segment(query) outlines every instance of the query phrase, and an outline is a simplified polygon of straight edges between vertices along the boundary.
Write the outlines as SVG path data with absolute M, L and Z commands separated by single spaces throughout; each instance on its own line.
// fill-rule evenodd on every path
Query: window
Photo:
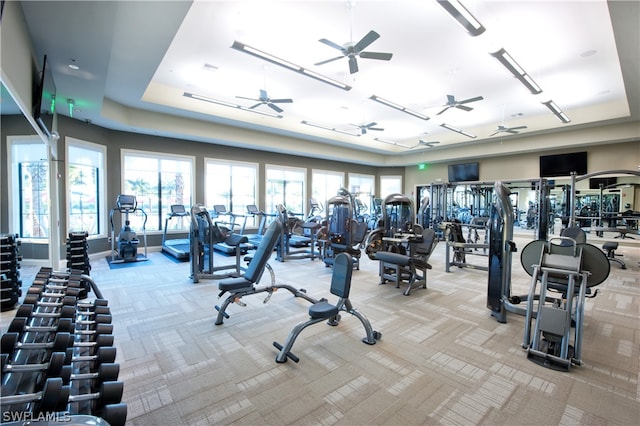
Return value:
M 164 222 L 172 204 L 181 204 L 187 207 L 192 205 L 193 197 L 193 177 L 194 161 L 193 157 L 123 150 L 123 179 L 122 188 L 123 194 L 136 196 L 137 207 L 143 209 L 147 216 L 146 231 L 162 230 Z M 142 215 L 130 215 L 131 227 L 141 229 L 143 221 Z M 189 224 L 185 221 L 182 225 L 186 231 Z
M 67 138 L 67 161 L 68 165 L 67 172 L 67 226 L 69 232 L 80 231 L 85 231 L 91 236 L 106 235 L 105 216 L 105 167 L 106 147 L 85 142 L 71 138 Z
M 357 205 L 358 211 L 357 213 L 361 215 L 375 215 L 377 212 L 374 200 L 375 196 L 375 175 L 367 175 L 353 174 L 349 173 L 349 191 L 354 195 Z
M 257 205 L 257 183 L 258 165 L 254 163 L 235 162 L 231 161 L 214 159 L 205 159 L 205 182 L 209 183 L 205 187 L 205 205 L 209 207 L 216 205 L 224 205 L 228 212 L 240 215 L 247 215 L 247 205 Z M 247 217 L 245 222 L 235 224 L 241 226 L 245 224 L 251 226 L 256 226 L 255 217 Z
M 381 198 L 383 199 L 390 195 L 394 193 L 403 193 L 402 188 L 402 176 L 390 176 L 380 176 L 380 190 Z
M 47 147 L 36 135 L 27 137 L 8 137 L 8 163 L 10 168 L 9 183 L 10 200 L 9 205 L 14 207 L 9 209 L 11 233 L 18 233 L 21 238 L 37 240 L 49 239 L 49 213 L 50 209 L 49 198 L 49 168 L 47 158 Z
M 304 216 L 306 202 L 305 201 L 306 169 L 277 166 L 272 166 L 266 165 L 266 213 L 275 212 L 277 204 L 283 204 L 291 212 Z
M 327 200 L 337 195 L 339 189 L 344 186 L 344 173 L 338 172 L 319 170 L 312 170 L 312 197 L 316 199 L 321 205 L 326 205 Z

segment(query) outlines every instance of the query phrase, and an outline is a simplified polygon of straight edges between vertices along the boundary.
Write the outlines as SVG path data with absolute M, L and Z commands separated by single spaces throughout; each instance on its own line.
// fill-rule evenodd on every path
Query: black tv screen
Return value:
M 42 71 L 36 71 L 34 81 L 33 98 L 32 102 L 33 108 L 32 114 L 34 119 L 40 128 L 49 138 L 50 134 L 50 127 L 45 120 L 45 116 L 52 117 L 53 110 L 55 107 L 55 98 L 56 88 L 51 73 L 47 67 L 47 56 L 44 55 Z
M 478 161 L 473 163 L 468 163 L 448 165 L 448 178 L 449 182 L 479 181 L 479 165 Z
M 589 189 L 600 189 L 600 185 L 602 184 L 603 188 L 606 188 L 617 184 L 617 177 L 605 177 L 603 178 L 590 178 L 589 181 Z
M 578 152 L 574 153 L 540 156 L 539 159 L 539 163 L 540 177 L 555 177 L 570 176 L 573 171 L 578 175 L 583 175 L 587 173 L 587 152 Z

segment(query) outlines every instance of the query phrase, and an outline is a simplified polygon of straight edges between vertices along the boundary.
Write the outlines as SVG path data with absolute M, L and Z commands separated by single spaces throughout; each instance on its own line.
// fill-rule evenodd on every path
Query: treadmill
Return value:
M 167 239 L 167 232 L 169 221 L 174 218 L 179 217 L 189 217 L 190 215 L 186 210 L 184 206 L 180 204 L 175 204 L 170 206 L 171 211 L 167 216 L 163 232 L 162 245 L 162 251 L 172 256 L 181 261 L 189 260 L 190 254 L 190 243 L 189 238 Z

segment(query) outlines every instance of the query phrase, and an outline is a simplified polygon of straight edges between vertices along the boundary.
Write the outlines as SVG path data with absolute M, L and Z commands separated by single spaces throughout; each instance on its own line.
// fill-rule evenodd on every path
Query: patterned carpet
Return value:
M 509 314 L 506 325 L 495 321 L 486 307 L 487 273 L 480 270 L 455 267 L 445 273 L 445 243 L 439 243 L 432 256 L 427 289 L 416 289 L 407 297 L 392 284 L 379 285 L 378 263 L 363 256 L 360 270 L 353 272 L 352 304 L 369 319 L 374 329 L 382 332 L 382 339 L 370 347 L 361 341 L 366 332 L 357 318 L 345 314 L 337 328 L 319 322 L 303 331 L 292 349 L 301 362 L 276 364 L 273 340 L 283 343 L 295 324 L 306 319 L 309 303 L 281 289 L 265 304 L 265 293 L 244 297 L 245 308 L 233 303 L 228 309 L 230 316 L 223 325 L 214 326 L 218 296 L 217 281 L 205 280 L 192 284 L 188 263 L 174 263 L 159 252 L 149 251 L 150 265 L 111 270 L 102 255 L 92 260 L 92 275 L 112 309 L 116 342 L 130 425 L 203 425 L 224 424 L 253 425 L 527 425 L 637 425 L 640 418 L 640 244 L 630 240 L 619 248 L 628 269 L 614 265 L 597 298 L 587 299 L 582 366 L 573 366 L 569 372 L 554 371 L 530 362 L 521 348 L 525 320 L 521 315 Z M 278 282 L 305 289 L 310 297 L 335 300 L 328 290 L 332 270 L 318 260 L 300 259 L 281 263 L 271 259 Z M 512 294 L 526 294 L 530 280 L 515 253 L 513 263 Z M 467 261 L 486 266 L 487 257 L 469 255 Z M 522 235 L 515 240 L 520 250 L 530 237 Z M 220 255 L 215 262 L 232 263 L 232 259 Z M 593 237 L 592 244 L 600 246 L 604 240 Z M 22 273 L 27 287 L 28 269 Z M 3 312 L 3 323 L 12 314 Z

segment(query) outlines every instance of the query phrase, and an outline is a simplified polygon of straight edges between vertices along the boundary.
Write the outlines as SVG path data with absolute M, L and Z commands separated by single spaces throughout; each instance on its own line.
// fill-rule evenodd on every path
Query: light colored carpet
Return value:
M 174 263 L 159 252 L 150 252 L 151 265 L 111 270 L 102 256 L 92 260 L 91 274 L 111 306 L 116 342 L 130 425 L 423 425 L 427 424 L 450 425 L 584 425 L 588 424 L 637 425 L 640 420 L 640 245 L 632 242 L 618 249 L 628 267 L 627 271 L 612 263 L 610 275 L 595 299 L 587 299 L 582 366 L 573 366 L 569 373 L 550 370 L 529 361 L 521 347 L 525 317 L 509 314 L 507 324 L 499 324 L 486 309 L 487 273 L 479 270 L 454 268 L 445 273 L 445 243 L 439 243 L 432 256 L 427 289 L 414 289 L 409 297 L 391 284 L 379 285 L 378 264 L 363 255 L 360 271 L 354 271 L 351 301 L 370 320 L 374 329 L 382 332 L 382 339 L 372 346 L 362 343 L 365 332 L 357 318 L 344 314 L 338 328 L 319 323 L 303 331 L 292 349 L 301 362 L 276 364 L 273 340 L 283 343 L 294 324 L 306 319 L 309 303 L 281 289 L 264 305 L 265 293 L 244 297 L 245 307 L 230 305 L 224 325 L 214 326 L 218 296 L 217 282 L 204 280 L 194 285 L 189 277 L 189 263 Z M 272 260 L 278 282 L 305 289 L 312 298 L 332 297 L 328 290 L 331 272 L 320 260 L 292 260 L 282 263 Z M 526 294 L 530 282 L 516 252 L 513 261 L 512 294 Z M 485 265 L 486 257 L 470 256 L 467 261 Z M 522 235 L 515 240 L 520 250 L 530 237 Z M 231 263 L 231 259 L 218 255 L 217 264 Z M 29 268 L 22 273 L 27 287 Z M 594 237 L 592 244 L 600 246 L 603 241 Z M 4 324 L 12 313 L 3 313 Z

